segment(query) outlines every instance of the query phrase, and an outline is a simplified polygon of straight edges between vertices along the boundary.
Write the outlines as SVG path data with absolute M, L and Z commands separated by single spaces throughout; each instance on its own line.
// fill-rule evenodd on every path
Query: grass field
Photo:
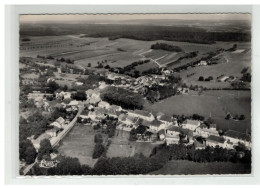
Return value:
M 230 129 L 236 130 L 241 132 L 251 131 L 251 91 L 218 90 L 216 91 L 206 91 L 199 95 L 179 95 L 171 97 L 159 102 L 152 104 L 146 103 L 145 110 L 154 112 L 155 113 L 160 112 L 160 111 L 168 115 L 176 114 L 180 115 L 182 114 L 187 115 L 191 115 L 195 113 L 208 117 L 211 115 L 217 124 L 217 128 L 225 130 Z M 237 115 L 245 114 L 246 119 L 242 121 L 225 120 L 226 112 L 230 112 L 232 115 L 239 114 Z
M 107 153 L 107 157 L 131 157 L 135 155 L 136 154 L 140 154 L 141 152 L 144 156 L 149 157 L 154 147 L 155 147 L 159 144 L 147 143 L 141 142 L 129 141 L 129 132 L 120 130 L 116 130 L 115 136 L 112 138 L 111 143 L 108 149 Z
M 81 164 L 86 164 L 90 166 L 91 167 L 93 167 L 97 160 L 98 159 L 92 159 L 93 150 L 95 145 L 94 140 L 95 132 L 92 127 L 81 124 L 77 124 L 79 125 L 75 125 L 65 138 L 63 139 L 61 144 L 58 149 L 59 153 L 66 156 L 78 158 Z
M 107 157 L 129 157 L 134 155 L 135 153 L 135 148 L 129 141 L 129 132 L 126 131 L 116 130 L 115 136 L 112 138 L 111 143 L 107 151 Z
M 210 175 L 217 174 L 250 174 L 251 172 L 250 166 L 243 164 L 239 163 L 223 162 L 201 163 L 197 163 L 189 161 L 169 161 L 162 169 L 150 173 L 148 174 L 157 175 L 199 175 L 212 174 Z

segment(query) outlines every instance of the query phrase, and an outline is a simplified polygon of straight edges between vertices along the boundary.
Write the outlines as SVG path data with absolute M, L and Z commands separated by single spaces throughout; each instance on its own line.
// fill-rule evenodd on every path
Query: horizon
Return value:
M 127 21 L 150 20 L 184 20 L 197 21 L 195 20 L 202 21 L 251 21 L 251 14 L 200 14 L 192 13 L 190 14 L 100 14 L 96 15 L 94 14 L 60 15 L 20 15 L 19 17 L 20 23 L 41 23 L 46 22 L 44 23 L 62 22 L 66 22 L 68 23 L 72 21 L 77 22 L 97 21 L 98 22 L 104 21 L 115 22 Z

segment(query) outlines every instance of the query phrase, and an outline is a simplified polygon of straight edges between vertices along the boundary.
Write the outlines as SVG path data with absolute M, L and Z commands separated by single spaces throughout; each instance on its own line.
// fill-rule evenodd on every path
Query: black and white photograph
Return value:
M 126 175 L 215 175 L 251 175 L 252 169 L 251 82 L 251 13 L 192 13 L 172 14 L 19 14 L 19 149 L 19 170 L 19 175 L 23 177 L 36 176 L 77 176 Z

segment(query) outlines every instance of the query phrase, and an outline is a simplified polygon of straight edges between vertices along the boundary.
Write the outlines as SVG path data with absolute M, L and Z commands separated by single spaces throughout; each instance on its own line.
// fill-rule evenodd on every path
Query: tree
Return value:
M 40 142 L 40 147 L 38 153 L 38 158 L 39 160 L 43 159 L 44 156 L 50 157 L 50 155 L 53 150 L 49 139 L 45 139 Z
M 30 140 L 26 140 L 24 141 L 20 141 L 19 146 L 19 159 L 21 160 L 25 160 L 26 164 L 30 164 L 34 162 L 37 155 L 37 153 L 33 145 Z
M 87 99 L 86 94 L 84 91 L 77 91 L 77 92 L 72 94 L 71 97 L 72 98 L 76 100 L 78 100 L 82 101 Z
M 50 81 L 47 85 L 49 88 L 49 92 L 51 93 L 55 93 L 53 92 L 60 88 L 58 84 L 54 81 Z
M 97 143 L 94 148 L 93 156 L 92 154 L 93 159 L 99 158 L 103 153 L 105 151 L 105 147 L 101 144 L 103 143 Z
M 198 80 L 199 81 L 204 81 L 204 77 L 202 76 L 200 76 Z
M 91 63 L 88 63 L 88 67 L 91 67 Z

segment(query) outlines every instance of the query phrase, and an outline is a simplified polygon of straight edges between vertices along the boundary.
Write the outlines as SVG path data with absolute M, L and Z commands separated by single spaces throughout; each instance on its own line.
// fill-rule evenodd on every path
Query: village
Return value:
M 176 144 L 193 145 L 197 151 L 208 147 L 218 147 L 232 149 L 237 146 L 242 145 L 249 150 L 251 150 L 251 139 L 249 134 L 241 133 L 231 129 L 224 132 L 217 129 L 217 125 L 213 122 L 211 117 L 201 119 L 199 115 L 194 114 L 181 120 L 177 117 L 166 115 L 160 111 L 156 113 L 138 109 L 125 109 L 123 106 L 112 104 L 101 99 L 103 91 L 110 87 L 119 88 L 144 96 L 153 87 L 165 87 L 170 90 L 174 90 L 176 95 L 188 95 L 190 91 L 188 87 L 175 80 L 173 82 L 169 79 L 173 73 L 166 68 L 161 75 L 155 74 L 150 74 L 136 78 L 112 72 L 93 73 L 98 76 L 107 78 L 106 80 L 97 81 L 92 85 L 92 89 L 88 89 L 80 94 L 85 96 L 76 98 L 77 90 L 73 91 L 73 87 L 82 89 L 86 82 L 83 78 L 84 72 L 77 74 L 79 77 L 71 79 L 71 87 L 69 91 L 66 87 L 60 87 L 52 92 L 44 92 L 37 90 L 39 83 L 39 78 L 21 77 L 21 84 L 26 87 L 28 86 L 32 87 L 31 91 L 27 95 L 27 100 L 33 101 L 34 105 L 45 113 L 52 114 L 57 109 L 64 113 L 64 117 L 59 117 L 49 124 L 47 129 L 37 137 L 34 134 L 27 138 L 33 145 L 37 151 L 39 151 L 41 142 L 46 139 L 50 141 L 52 147 L 59 145 L 59 143 L 73 127 L 75 124 L 80 123 L 93 128 L 98 127 L 102 129 L 107 129 L 106 120 L 111 119 L 116 122 L 116 129 L 130 133 L 130 138 L 136 142 L 157 143 L 164 143 L 168 145 Z M 27 63 L 26 71 L 30 70 L 30 74 L 36 74 L 39 69 L 41 74 L 48 78 L 44 80 L 46 85 L 53 83 L 59 83 L 60 77 L 66 75 L 73 75 L 73 69 L 68 73 L 62 73 L 59 68 L 55 73 L 56 68 L 43 64 L 36 64 L 28 66 Z M 57 153 L 51 153 L 51 160 L 55 160 Z M 160 98 L 155 96 L 155 102 Z M 41 164 L 46 163 L 44 158 Z M 25 168 L 25 173 L 30 170 Z M 54 76 L 47 76 L 50 74 Z

